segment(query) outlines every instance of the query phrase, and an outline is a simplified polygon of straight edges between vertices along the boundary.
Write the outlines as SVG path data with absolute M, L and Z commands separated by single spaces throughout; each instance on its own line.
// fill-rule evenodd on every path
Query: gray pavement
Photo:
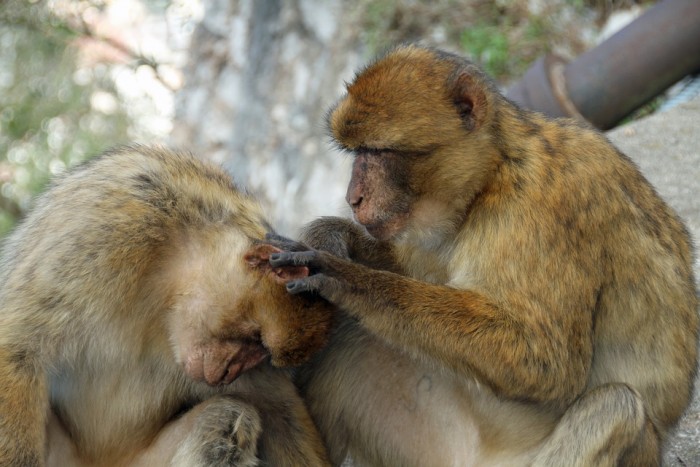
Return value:
M 686 223 L 696 246 L 696 253 L 694 267 L 696 282 L 700 276 L 700 260 L 697 249 L 700 245 L 700 97 L 665 112 L 655 114 L 646 118 L 615 129 L 608 134 L 613 143 L 636 162 L 646 177 L 656 188 L 659 194 L 676 210 Z M 664 457 L 664 466 L 700 466 L 700 378 L 697 378 L 693 402 L 668 442 Z

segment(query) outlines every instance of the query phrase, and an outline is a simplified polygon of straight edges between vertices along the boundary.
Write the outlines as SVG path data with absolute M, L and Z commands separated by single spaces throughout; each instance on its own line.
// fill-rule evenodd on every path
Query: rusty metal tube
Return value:
M 562 60 L 551 56 L 538 60 L 519 82 L 509 89 L 507 95 L 523 105 L 556 116 L 581 116 L 603 130 L 611 128 L 625 117 L 688 74 L 700 70 L 700 0 L 666 0 L 656 4 L 636 20 L 596 47 L 584 53 L 568 64 L 563 64 Z

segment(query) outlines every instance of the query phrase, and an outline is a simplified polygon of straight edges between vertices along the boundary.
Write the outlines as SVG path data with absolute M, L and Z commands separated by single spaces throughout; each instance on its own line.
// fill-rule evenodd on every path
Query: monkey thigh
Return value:
M 48 417 L 46 431 L 47 448 L 46 457 L 46 467 L 63 467 L 67 466 L 74 467 L 82 467 L 88 465 L 81 461 L 77 453 L 76 447 L 57 416 L 51 411 Z
M 539 451 L 532 465 L 537 466 L 660 466 L 660 445 L 657 432 L 645 412 L 644 404 L 637 392 L 625 384 L 613 383 L 597 387 L 585 393 L 569 407 Z
M 244 467 L 258 465 L 257 452 L 257 441 L 261 434 L 261 422 L 256 408 L 234 396 L 216 396 L 197 405 L 165 426 L 149 446 L 135 453 L 132 459 L 124 459 L 122 464 L 131 467 L 145 467 L 177 465 L 198 466 L 227 465 Z M 56 416 L 52 412 L 47 427 L 47 467 L 88 467 L 92 464 L 81 459 L 77 452 L 74 444 Z

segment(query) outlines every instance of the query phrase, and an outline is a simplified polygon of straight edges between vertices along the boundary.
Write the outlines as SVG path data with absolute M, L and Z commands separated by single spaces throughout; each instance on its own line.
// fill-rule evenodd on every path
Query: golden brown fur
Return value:
M 38 200 L 35 208 L 5 243 L 0 280 L 0 426 L 0 465 L 43 465 L 46 458 L 57 465 L 82 464 L 90 465 L 163 464 L 194 465 L 255 465 L 259 458 L 274 465 L 324 465 L 327 459 L 317 432 L 285 371 L 269 365 L 287 366 L 300 364 L 325 343 L 330 317 L 324 306 L 305 299 L 290 299 L 280 284 L 283 279 L 266 265 L 270 249 L 255 243 L 270 229 L 257 202 L 237 190 L 225 172 L 187 155 L 161 149 L 136 146 L 113 151 L 76 168 L 58 181 Z M 304 274 L 305 269 L 294 269 L 290 274 Z
M 305 369 L 300 384 L 336 464 L 348 453 L 363 465 L 552 465 L 659 465 L 659 444 L 689 402 L 696 365 L 698 322 L 689 237 L 679 218 L 657 195 L 632 162 L 595 131 L 571 120 L 553 120 L 519 108 L 502 97 L 488 78 L 472 64 L 452 54 L 412 45 L 395 49 L 360 72 L 329 116 L 330 129 L 339 146 L 355 156 L 347 199 L 360 226 L 344 219 L 323 218 L 308 226 L 302 241 L 316 249 L 272 255 L 272 267 L 307 266 L 313 274 L 286 284 L 291 293 L 316 291 L 349 315 L 336 332 L 329 347 Z

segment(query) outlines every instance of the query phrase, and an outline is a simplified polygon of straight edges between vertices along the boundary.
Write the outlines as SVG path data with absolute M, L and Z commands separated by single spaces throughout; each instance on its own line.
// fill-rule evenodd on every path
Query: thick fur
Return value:
M 160 149 L 136 146 L 113 151 L 76 168 L 53 184 L 26 219 L 5 242 L 2 261 L 0 303 L 0 465 L 43 465 L 46 458 L 58 465 L 125 465 L 147 455 L 149 446 L 159 446 L 148 465 L 184 462 L 188 465 L 256 465 L 260 459 L 273 465 L 325 465 L 327 459 L 318 434 L 286 372 L 271 366 L 299 365 L 326 342 L 331 317 L 322 303 L 290 298 L 267 263 L 267 253 L 255 244 L 270 228 L 257 202 L 238 190 L 223 171 L 189 155 Z
M 334 335 L 330 346 L 302 373 L 301 386 L 336 464 L 348 454 L 369 465 L 606 465 L 659 465 L 661 441 L 688 404 L 695 372 L 698 320 L 689 235 L 677 215 L 662 201 L 632 162 L 596 131 L 573 120 L 552 120 L 517 107 L 500 95 L 490 80 L 470 62 L 448 53 L 415 45 L 396 48 L 360 72 L 329 116 L 330 130 L 338 145 L 355 157 L 347 199 L 360 226 L 342 218 L 320 219 L 309 225 L 302 240 L 314 249 L 272 255 L 272 267 L 306 266 L 312 274 L 286 284 L 291 293 L 318 292 L 349 316 Z

